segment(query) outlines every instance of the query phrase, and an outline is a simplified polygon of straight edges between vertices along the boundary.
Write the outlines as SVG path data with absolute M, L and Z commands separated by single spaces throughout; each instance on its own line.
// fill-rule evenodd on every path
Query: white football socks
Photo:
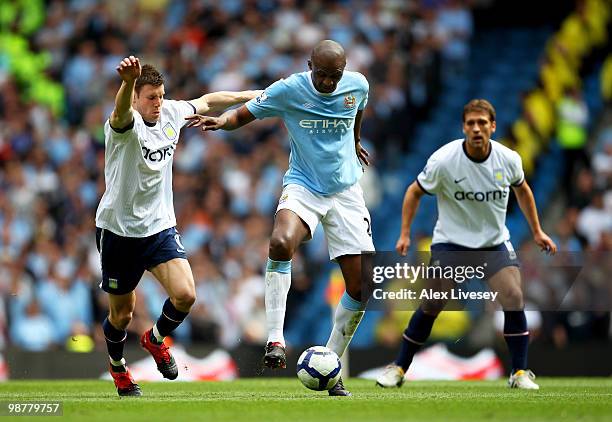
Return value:
M 365 307 L 361 303 L 352 298 L 345 292 L 340 302 L 337 306 L 334 317 L 334 325 L 326 346 L 333 351 L 340 357 L 343 355 L 351 340 L 365 312 Z
M 121 358 L 121 360 L 117 361 L 116 361 L 109 357 L 111 365 L 115 366 L 116 367 L 124 366 L 126 365 L 126 361 L 125 358 Z
M 155 323 L 152 329 L 153 334 L 155 337 L 158 343 L 163 343 L 165 338 L 165 337 L 160 334 L 156 324 Z
M 278 342 L 285 346 L 283 330 L 286 308 L 287 295 L 289 291 L 291 282 L 291 261 L 275 261 L 268 258 L 268 261 L 265 278 L 265 298 L 266 322 L 268 333 L 268 342 Z

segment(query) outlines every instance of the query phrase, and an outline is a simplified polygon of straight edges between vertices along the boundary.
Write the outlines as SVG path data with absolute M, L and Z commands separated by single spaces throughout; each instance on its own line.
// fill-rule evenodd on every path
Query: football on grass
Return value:
M 297 375 L 300 380 L 307 388 L 318 391 L 327 390 L 335 385 L 340 377 L 341 363 L 336 353 L 329 349 L 323 346 L 314 346 L 305 350 L 298 359 L 297 366 Z

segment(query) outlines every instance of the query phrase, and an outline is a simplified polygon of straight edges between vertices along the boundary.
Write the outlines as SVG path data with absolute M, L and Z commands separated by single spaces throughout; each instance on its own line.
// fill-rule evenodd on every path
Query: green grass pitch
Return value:
M 328 397 L 326 392 L 313 392 L 303 388 L 297 379 L 262 378 L 225 382 L 182 383 L 178 382 L 141 383 L 143 398 L 118 398 L 111 381 L 12 381 L 0 384 L 0 402 L 63 401 L 64 415 L 61 420 L 93 422 L 146 421 L 165 420 L 171 422 L 203 420 L 210 421 L 264 421 L 269 422 L 314 421 L 320 422 L 335 421 L 471 421 L 612 421 L 612 379 L 592 378 L 539 378 L 541 391 L 509 390 L 504 381 L 482 382 L 407 382 L 402 389 L 384 390 L 374 386 L 372 381 L 353 379 L 346 380 L 345 384 L 354 394 L 352 398 Z

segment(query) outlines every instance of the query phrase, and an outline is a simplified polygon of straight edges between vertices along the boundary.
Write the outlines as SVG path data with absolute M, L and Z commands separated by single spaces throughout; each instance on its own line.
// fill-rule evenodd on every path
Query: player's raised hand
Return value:
M 369 162 L 368 157 L 369 157 L 369 153 L 366 149 L 362 147 L 360 141 L 355 143 L 356 151 L 357 155 L 360 161 L 364 163 L 367 166 L 369 166 Z
M 408 250 L 410 246 L 411 241 L 410 240 L 410 235 L 402 234 L 401 234 L 396 244 L 396 251 L 402 256 L 406 256 Z
M 117 67 L 116 69 L 120 76 L 123 81 L 128 82 L 134 81 L 136 79 L 141 75 L 142 68 L 138 57 L 130 56 L 123 59 Z
M 557 251 L 557 246 L 551 238 L 543 232 L 541 231 L 534 235 L 534 240 L 536 244 L 540 247 L 541 251 L 545 251 L 548 254 L 554 255 Z
M 226 121 L 226 120 L 219 117 L 204 116 L 197 114 L 188 116 L 184 119 L 189 121 L 186 126 L 187 128 L 196 127 L 201 127 L 202 131 L 213 130 L 217 130 L 222 128 Z

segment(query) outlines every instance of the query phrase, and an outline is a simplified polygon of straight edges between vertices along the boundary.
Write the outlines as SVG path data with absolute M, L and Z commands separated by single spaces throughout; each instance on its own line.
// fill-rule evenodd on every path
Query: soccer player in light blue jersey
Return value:
M 311 238 L 318 224 L 322 224 L 327 238 L 330 258 L 339 262 L 346 284 L 346 290 L 335 312 L 333 329 L 326 346 L 342 357 L 364 313 L 366 299 L 361 292 L 362 255 L 374 253 L 371 231 L 371 222 L 358 181 L 363 172 L 361 161 L 368 166 L 368 152 L 360 145 L 360 130 L 363 111 L 367 103 L 369 86 L 365 77 L 357 72 L 345 71 L 346 60 L 343 48 L 335 41 L 325 40 L 316 45 L 308 62 L 309 71 L 295 74 L 272 84 L 259 96 L 237 109 L 229 111 L 218 117 L 190 116 L 188 126 L 202 126 L 202 130 L 234 130 L 255 120 L 274 116 L 282 119 L 290 135 L 289 169 L 285 175 L 270 242 L 265 281 L 265 300 L 268 334 L 264 365 L 271 368 L 286 367 L 285 344 L 283 330 L 287 296 L 291 278 L 291 259 L 300 243 Z M 330 395 L 350 396 L 341 380 L 329 391 Z

